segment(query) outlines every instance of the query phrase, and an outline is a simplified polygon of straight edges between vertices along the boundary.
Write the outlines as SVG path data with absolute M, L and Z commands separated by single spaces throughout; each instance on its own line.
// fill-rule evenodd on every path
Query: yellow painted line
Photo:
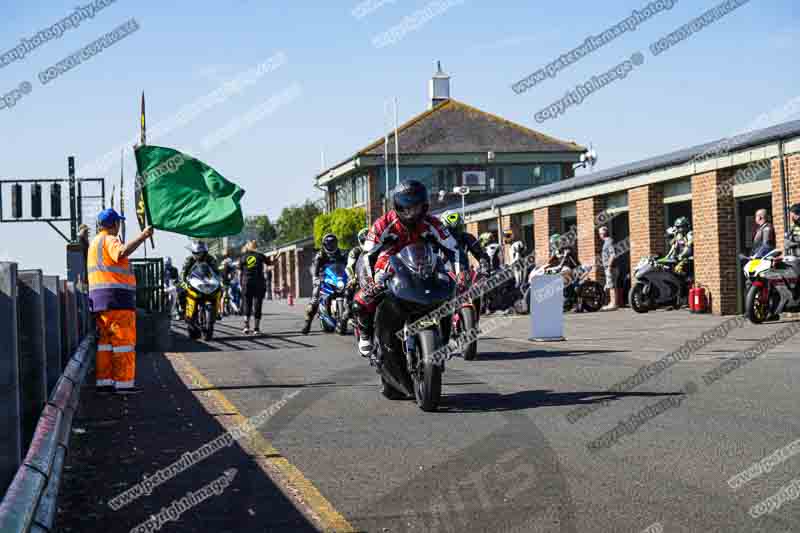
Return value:
M 358 531 L 348 522 L 304 475 L 300 470 L 281 455 L 279 451 L 256 431 L 249 438 L 240 440 L 240 445 L 254 458 L 261 468 L 300 508 L 305 510 L 322 531 L 336 533 L 354 533 Z M 214 388 L 213 384 L 180 353 L 167 353 L 166 356 L 171 362 L 180 376 L 191 382 L 186 384 L 195 387 L 200 387 L 208 390 L 194 391 L 195 395 L 212 402 L 222 412 L 234 414 L 219 422 L 228 430 L 241 424 L 247 420 L 222 392 Z

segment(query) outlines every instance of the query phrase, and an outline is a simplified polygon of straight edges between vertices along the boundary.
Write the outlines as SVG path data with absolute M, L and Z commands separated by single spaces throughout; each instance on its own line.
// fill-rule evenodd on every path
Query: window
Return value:
M 353 205 L 362 205 L 366 204 L 367 198 L 367 175 L 361 175 L 354 178 L 354 196 Z
M 353 181 L 350 179 L 344 179 L 335 185 L 334 193 L 335 199 L 335 208 L 348 208 L 353 206 Z

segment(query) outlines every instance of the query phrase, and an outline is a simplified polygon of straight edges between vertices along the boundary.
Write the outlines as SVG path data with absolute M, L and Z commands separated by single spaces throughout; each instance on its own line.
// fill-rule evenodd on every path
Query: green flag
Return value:
M 197 238 L 221 237 L 239 234 L 243 230 L 244 222 L 240 201 L 245 192 L 238 186 L 228 181 L 214 169 L 200 161 L 173 149 L 150 145 L 136 147 L 135 152 L 138 171 L 142 178 L 141 190 L 145 208 L 151 224 L 157 229 L 173 232 Z

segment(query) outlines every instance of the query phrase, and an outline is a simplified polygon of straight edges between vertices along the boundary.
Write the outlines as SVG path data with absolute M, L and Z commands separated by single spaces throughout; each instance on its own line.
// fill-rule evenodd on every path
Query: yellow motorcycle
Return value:
M 190 339 L 198 339 L 202 336 L 206 341 L 210 341 L 213 337 L 215 323 L 222 293 L 222 284 L 219 278 L 207 263 L 198 263 L 192 269 L 184 285 L 186 296 L 184 316 L 187 326 Z

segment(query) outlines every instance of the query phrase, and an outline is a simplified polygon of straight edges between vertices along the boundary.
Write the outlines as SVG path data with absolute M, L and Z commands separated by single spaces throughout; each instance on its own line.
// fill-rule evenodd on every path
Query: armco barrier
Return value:
M 57 497 L 72 425 L 72 420 L 79 403 L 80 390 L 96 350 L 96 338 L 89 334 L 83 340 L 65 368 L 42 411 L 29 448 L 21 466 L 17 471 L 0 506 L 0 533 L 52 532 L 55 517 Z

